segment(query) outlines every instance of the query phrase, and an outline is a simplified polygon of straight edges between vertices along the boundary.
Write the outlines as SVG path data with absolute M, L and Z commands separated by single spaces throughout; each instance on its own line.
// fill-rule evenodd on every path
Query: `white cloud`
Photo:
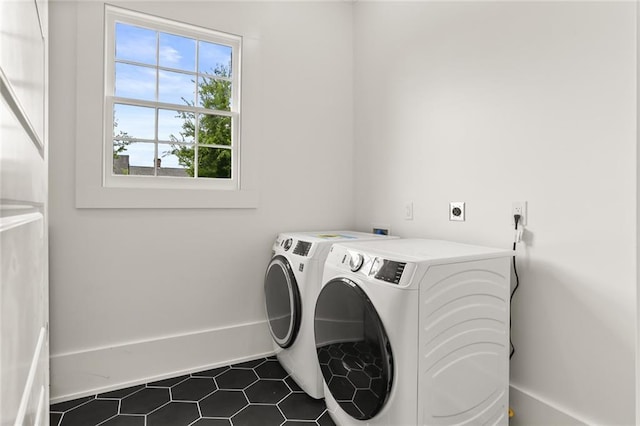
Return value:
M 195 76 L 187 74 L 177 73 L 165 71 L 160 71 L 160 75 L 159 77 L 160 83 L 159 92 L 161 101 L 174 103 L 180 105 L 185 103 L 181 100 L 182 96 L 186 99 L 193 101 L 195 94 Z
M 116 95 L 130 98 L 150 100 L 155 100 L 155 88 L 156 72 L 155 68 L 142 67 L 123 64 L 118 65 L 116 75 Z
M 160 55 L 160 63 L 177 65 L 181 62 L 182 56 L 179 51 L 174 48 L 170 46 L 162 46 L 159 53 Z
M 124 59 L 151 64 L 156 64 L 156 44 L 155 37 L 144 36 L 135 38 L 121 37 L 118 40 L 116 48 L 116 55 L 118 59 Z

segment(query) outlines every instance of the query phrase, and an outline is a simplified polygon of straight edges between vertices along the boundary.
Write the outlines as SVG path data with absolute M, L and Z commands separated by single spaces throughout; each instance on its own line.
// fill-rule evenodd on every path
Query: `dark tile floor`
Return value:
M 274 356 L 145 384 L 52 405 L 50 419 L 51 426 L 224 426 L 336 426 L 328 414 L 323 400 L 315 400 L 305 394 L 280 365 Z
M 339 404 L 341 408 L 356 419 L 365 420 L 371 418 L 381 409 L 380 401 L 386 399 L 390 376 L 387 370 L 383 369 L 383 358 L 377 347 L 364 342 L 341 342 L 318 347 L 318 357 L 325 382 L 329 383 L 329 389 Z

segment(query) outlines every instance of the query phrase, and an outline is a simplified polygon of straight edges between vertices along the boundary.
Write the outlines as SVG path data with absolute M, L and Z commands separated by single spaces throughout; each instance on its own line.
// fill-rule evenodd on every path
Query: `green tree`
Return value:
M 121 130 L 118 130 L 114 137 L 113 142 L 113 173 L 126 175 L 130 173 L 127 165 L 126 167 L 119 161 L 120 155 L 126 152 L 127 147 L 131 142 L 131 138 L 128 133 Z M 118 124 L 117 118 L 115 116 L 115 109 L 114 112 L 114 121 L 113 119 L 114 133 L 117 130 Z
M 198 83 L 198 90 L 199 106 L 209 109 L 224 111 L 229 111 L 231 106 L 231 81 L 210 77 L 201 77 Z M 199 114 L 198 131 L 198 145 L 214 145 L 231 146 L 232 121 L 230 117 L 217 115 Z M 198 146 L 198 177 L 231 178 L 231 149 Z M 172 154 L 177 156 L 180 165 L 184 166 L 191 177 L 195 175 L 195 147 L 174 143 L 169 151 L 165 155 Z M 183 120 L 182 129 L 178 136 L 171 135 L 171 141 L 176 142 L 183 142 L 195 139 L 196 125 L 196 118 L 194 114 L 189 112 L 179 112 L 178 117 Z M 218 65 L 213 71 L 213 75 L 220 77 L 230 77 L 230 66 Z M 195 106 L 193 101 L 182 99 L 188 106 Z
M 114 150 L 113 155 L 114 159 L 118 159 L 119 155 L 126 151 L 127 146 L 131 143 L 131 138 L 128 133 L 121 130 L 118 130 L 117 134 L 114 136 L 113 145 Z M 113 112 L 114 117 L 113 121 L 114 133 L 118 126 L 118 122 L 115 116 L 115 109 Z

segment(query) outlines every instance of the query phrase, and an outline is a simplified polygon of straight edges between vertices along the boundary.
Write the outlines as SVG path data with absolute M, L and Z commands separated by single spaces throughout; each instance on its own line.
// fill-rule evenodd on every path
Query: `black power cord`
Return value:
M 516 250 L 517 238 L 514 237 L 513 248 L 514 253 L 512 257 L 513 265 L 513 269 L 516 280 L 515 286 L 511 292 L 510 297 L 510 304 L 512 301 L 515 293 L 519 286 L 519 279 L 517 271 L 516 262 L 516 257 L 515 252 Z M 517 235 L 518 227 L 521 217 L 521 215 L 515 214 L 514 217 L 516 235 Z M 510 336 L 510 360 L 514 356 L 515 348 L 512 341 Z M 510 310 L 510 335 L 511 333 L 511 308 Z

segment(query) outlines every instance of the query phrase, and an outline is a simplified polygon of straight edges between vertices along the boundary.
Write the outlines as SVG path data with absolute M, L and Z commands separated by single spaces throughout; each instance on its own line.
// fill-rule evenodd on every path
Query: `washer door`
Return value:
M 314 324 L 317 354 L 324 380 L 332 395 L 344 411 L 358 420 L 367 420 L 372 418 L 382 409 L 388 398 L 393 380 L 393 358 L 389 340 L 374 306 L 363 290 L 354 282 L 345 278 L 338 278 L 330 281 L 321 289 L 316 306 Z
M 265 276 L 264 287 L 266 303 L 266 307 L 271 335 L 276 343 L 282 348 L 286 348 L 292 345 L 297 335 L 300 326 L 301 310 L 301 305 L 300 294 L 294 274 L 289 262 L 285 257 L 279 255 L 273 257 L 267 268 Z

